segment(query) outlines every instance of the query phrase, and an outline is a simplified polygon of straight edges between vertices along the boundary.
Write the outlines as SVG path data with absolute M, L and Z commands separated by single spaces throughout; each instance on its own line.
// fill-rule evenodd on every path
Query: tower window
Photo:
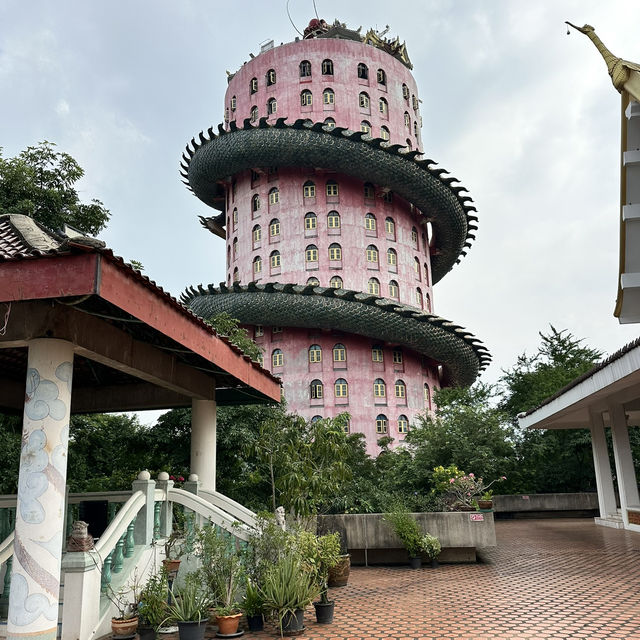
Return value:
M 360 79 L 368 79 L 368 66 L 363 63 L 359 63 L 357 67 L 357 77 Z
M 339 276 L 333 276 L 330 281 L 330 287 L 338 289 L 343 288 L 343 281 L 341 277 Z
M 319 286 L 320 284 L 318 278 L 314 277 L 310 277 L 307 281 L 307 286 Z
M 323 399 L 323 383 L 319 380 L 315 379 L 310 384 L 310 399 Z
M 269 235 L 272 237 L 279 236 L 281 231 L 281 225 L 279 219 L 275 218 L 273 219 L 272 219 L 269 225 Z
M 429 385 L 425 382 L 423 388 L 423 392 L 425 407 L 427 408 L 431 408 L 431 395 Z
M 304 220 L 305 222 L 305 230 L 311 230 L 316 229 L 317 225 L 317 218 L 316 214 L 312 212 L 308 212 L 305 216 Z
M 334 71 L 333 68 L 333 64 L 332 60 L 328 59 L 324 59 L 322 63 L 322 74 L 325 75 L 333 75 Z
M 366 230 L 375 232 L 377 228 L 377 225 L 375 216 L 371 213 L 367 213 L 364 218 L 365 228 Z
M 258 108 L 257 106 L 253 106 L 250 111 L 250 122 L 254 122 L 258 120 Z
M 252 211 L 255 212 L 259 210 L 261 205 L 260 200 L 260 198 L 258 194 L 254 194 L 252 198 Z
M 284 355 L 281 349 L 275 349 L 272 353 L 272 367 L 279 367 L 283 366 L 284 362 Z
M 376 296 L 380 294 L 380 284 L 378 279 L 374 278 L 370 278 L 368 282 L 368 293 L 372 295 L 376 295 Z
M 238 211 L 235 207 L 232 213 L 232 219 L 234 229 L 237 226 L 238 222 Z
M 336 211 L 330 211 L 327 218 L 327 225 L 329 229 L 337 229 L 341 227 L 340 220 L 340 214 Z
M 264 336 L 264 327 L 261 325 L 256 325 L 254 329 L 254 337 L 260 337 Z
M 402 434 L 404 434 L 408 433 L 408 420 L 406 416 L 401 414 L 398 418 L 398 432 Z
M 363 191 L 365 200 L 366 199 L 374 199 L 375 195 L 375 191 L 373 185 L 370 183 L 365 183 L 364 185 L 364 189 Z
M 403 364 L 403 353 L 401 349 L 394 349 L 393 352 L 393 363 L 396 364 Z
M 404 115 L 404 121 L 405 127 L 410 128 L 411 124 L 411 120 L 408 112 L 405 112 Z
M 383 379 L 376 379 L 374 382 L 374 397 L 379 398 L 386 398 L 386 385 Z
M 334 393 L 336 398 L 344 398 L 348 397 L 348 384 L 346 379 L 340 378 L 335 381 L 334 386 Z
M 377 248 L 373 245 L 369 245 L 366 250 L 366 258 L 368 263 L 378 263 L 378 252 Z
M 269 197 L 269 204 L 271 205 L 275 205 L 279 203 L 279 192 L 278 188 L 275 187 L 270 190 L 268 195 Z
M 305 262 L 318 262 L 318 250 L 316 245 L 308 245 L 305 250 Z
M 339 194 L 339 189 L 338 184 L 337 182 L 333 180 L 329 180 L 326 184 L 326 195 L 329 196 L 338 196 Z
M 382 200 L 386 203 L 393 203 L 393 192 L 389 190 L 390 191 L 385 191 L 382 196 Z
M 334 129 L 336 124 L 334 119 L 332 118 L 327 118 L 324 120 L 324 124 L 327 129 L 330 130 Z
M 376 74 L 377 78 L 377 82 L 382 85 L 386 85 L 386 74 L 384 70 L 382 69 L 378 69 Z
M 386 415 L 380 413 L 376 418 L 376 433 L 383 434 L 387 433 L 388 425 L 388 421 Z
M 270 254 L 270 264 L 271 268 L 279 268 L 281 265 L 281 258 L 280 253 L 279 251 L 275 251 Z
M 308 351 L 308 357 L 310 363 L 318 363 L 322 361 L 322 350 L 319 345 L 315 344 L 310 347 Z
M 269 86 L 274 85 L 276 82 L 276 73 L 274 69 L 271 69 L 267 71 L 266 76 L 266 85 Z
M 253 243 L 256 244 L 260 242 L 261 240 L 261 229 L 260 225 L 255 225 L 252 230 L 252 235 Z
M 230 102 L 230 107 L 232 112 L 235 112 L 236 109 L 237 101 L 235 94 L 231 99 Z
M 403 380 L 397 380 L 395 383 L 395 397 L 403 399 L 406 398 L 406 386 Z
M 418 109 L 419 103 L 418 105 L 418 100 L 415 95 L 412 95 L 412 104 L 414 111 L 417 111 Z
M 388 217 L 385 220 L 385 230 L 388 236 L 389 235 L 395 236 L 395 223 L 393 219 L 394 218 Z
M 316 189 L 315 184 L 311 181 L 306 181 L 303 186 L 303 197 L 307 198 L 311 198 L 315 197 L 316 193 Z
M 381 114 L 386 115 L 388 112 L 388 104 L 385 98 L 380 98 L 379 101 L 379 110 Z
M 414 258 L 414 271 L 418 280 L 420 280 L 421 270 L 420 262 L 419 262 L 418 258 Z
M 250 94 L 255 94 L 258 90 L 258 81 L 255 77 L 250 80 Z
M 398 281 L 392 280 L 389 283 L 389 295 L 390 297 L 395 299 L 399 299 L 399 286 L 397 282 Z
M 346 362 L 346 347 L 342 344 L 339 343 L 333 346 L 333 362 Z
M 332 261 L 342 261 L 342 253 L 341 246 L 336 243 L 332 243 L 329 247 L 329 259 Z
M 406 84 L 403 83 L 402 86 L 402 94 L 404 99 L 408 101 L 409 100 L 410 94 L 409 90 Z
M 412 245 L 415 250 L 419 250 L 418 239 L 418 233 L 416 228 L 412 226 L 411 235 L 411 241 Z
M 309 61 L 305 60 L 300 63 L 299 68 L 300 77 L 311 77 L 312 73 L 311 64 Z
M 374 346 L 371 351 L 372 355 L 372 361 L 375 362 L 382 362 L 384 361 L 384 357 L 383 348 L 379 346 Z
M 301 99 L 301 106 L 311 106 L 313 103 L 313 97 L 311 91 L 307 90 L 305 90 L 300 93 Z
M 387 264 L 390 266 L 396 266 L 397 264 L 397 253 L 393 248 L 389 248 L 387 251 Z
M 418 288 L 417 287 L 415 296 L 416 302 L 416 306 L 420 307 L 421 309 L 423 306 L 423 296 L 422 292 L 420 288 Z
M 267 102 L 267 113 L 271 115 L 271 114 L 275 114 L 277 111 L 277 102 L 275 98 L 270 98 Z
M 335 94 L 333 90 L 329 88 L 328 88 L 323 91 L 323 103 L 326 105 L 333 105 L 335 102 Z
M 370 99 L 367 93 L 362 91 L 359 95 L 359 107 L 362 109 L 369 109 L 370 105 Z
M 366 134 L 369 135 L 371 131 L 371 123 L 365 120 L 361 122 L 361 131 Z
M 262 269 L 262 264 L 260 256 L 255 256 L 253 260 L 253 274 L 257 274 L 261 273 Z
M 385 126 L 381 126 L 381 133 L 380 137 L 387 142 L 390 138 L 390 133 L 389 129 Z

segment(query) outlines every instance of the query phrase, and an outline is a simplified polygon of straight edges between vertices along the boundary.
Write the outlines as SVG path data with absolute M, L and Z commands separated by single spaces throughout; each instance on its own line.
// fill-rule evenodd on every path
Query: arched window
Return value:
M 273 251 L 270 255 L 270 264 L 271 268 L 279 268 L 281 265 L 281 259 L 280 252 L 276 250 L 277 251 Z
M 372 295 L 380 295 L 380 283 L 378 279 L 374 278 L 370 278 L 368 282 L 368 293 Z
M 425 406 L 427 408 L 431 408 L 431 394 L 429 386 L 427 383 L 424 383 L 423 388 L 423 394 Z
M 398 418 L 398 433 L 403 434 L 409 433 L 408 432 L 408 420 L 406 416 L 401 414 Z
M 338 196 L 339 194 L 339 188 L 338 183 L 334 180 L 330 180 L 326 182 L 326 195 L 329 196 Z
M 357 77 L 360 79 L 368 79 L 368 69 L 367 65 L 363 63 L 359 63 L 357 67 Z
M 387 264 L 390 266 L 396 266 L 397 264 L 397 253 L 393 248 L 389 248 L 387 251 Z
M 266 85 L 269 86 L 274 85 L 276 82 L 276 73 L 274 69 L 269 69 L 266 73 Z
M 379 110 L 382 115 L 386 116 L 388 112 L 388 104 L 386 99 L 382 97 L 382 98 L 379 99 Z
M 411 234 L 411 242 L 414 249 L 419 250 L 418 239 L 418 233 L 416 227 L 412 227 Z
M 312 73 L 311 64 L 309 61 L 305 60 L 300 63 L 299 67 L 299 71 L 300 77 L 311 77 Z
M 386 398 L 386 385 L 383 379 L 377 378 L 374 382 L 374 397 L 379 398 Z
M 372 349 L 372 361 L 375 362 L 383 362 L 384 360 L 384 355 L 383 348 L 380 346 L 373 346 Z
M 231 246 L 227 246 L 227 267 L 231 266 L 230 265 L 231 259 Z
M 232 254 L 234 261 L 237 257 L 238 238 L 234 236 L 232 243 Z
M 261 205 L 260 198 L 258 194 L 254 194 L 252 198 L 252 211 L 254 212 L 259 210 Z
M 425 294 L 425 307 L 428 313 L 429 312 L 430 314 L 431 310 L 431 303 L 429 294 Z
M 371 132 L 371 123 L 365 120 L 364 119 L 361 123 L 361 131 L 369 136 Z
M 419 105 L 417 97 L 414 95 L 412 95 L 412 104 L 414 111 L 417 111 Z
M 336 211 L 329 211 L 327 218 L 327 225 L 329 229 L 337 229 L 341 227 L 340 214 Z
M 318 278 L 314 277 L 309 277 L 306 284 L 309 286 L 319 286 L 320 284 Z
M 224 116 L 225 122 L 229 122 L 230 118 L 230 113 L 229 108 L 226 108 L 225 111 Z
M 399 299 L 399 286 L 397 282 L 398 281 L 392 280 L 389 283 L 389 297 L 396 299 Z
M 300 93 L 301 106 L 311 106 L 313 103 L 313 98 L 312 94 L 310 90 L 305 90 Z
M 255 256 L 253 260 L 253 271 L 254 275 L 260 274 L 262 270 L 262 266 L 261 257 L 259 256 Z
M 335 381 L 334 386 L 334 394 L 336 398 L 343 398 L 348 397 L 348 384 L 345 378 L 340 378 Z
M 416 306 L 420 307 L 421 309 L 423 306 L 423 296 L 422 292 L 420 288 L 418 288 L 417 287 L 415 296 L 416 302 Z
M 254 336 L 255 338 L 264 336 L 264 329 L 263 325 L 256 325 L 254 328 Z
M 230 107 L 232 112 L 235 112 L 236 109 L 237 101 L 235 94 L 231 99 L 230 102 Z
M 377 72 L 377 82 L 382 85 L 386 85 L 386 74 L 384 70 L 382 69 L 378 69 Z
M 279 191 L 277 187 L 275 187 L 270 190 L 268 195 L 269 199 L 269 204 L 271 205 L 275 205 L 279 203 Z
M 303 197 L 308 198 L 315 197 L 316 193 L 316 189 L 315 184 L 311 181 L 306 181 L 303 186 Z
M 408 137 L 406 140 L 406 146 L 411 152 L 412 148 L 412 143 L 410 139 Z
M 329 247 L 329 260 L 334 261 L 338 261 L 342 260 L 342 252 L 340 244 L 336 243 L 332 243 Z
M 239 282 L 240 278 L 239 277 L 239 271 L 237 267 L 235 267 L 233 273 L 233 282 Z
M 232 214 L 232 220 L 234 228 L 238 223 L 238 212 L 237 208 L 234 208 Z
M 320 420 L 322 420 L 322 416 L 318 415 L 316 415 L 312 417 L 310 421 L 312 423 L 314 423 Z
M 386 203 L 393 203 L 393 191 L 389 190 L 384 192 L 382 196 L 382 200 Z
M 388 423 L 387 416 L 383 414 L 379 414 L 376 418 L 376 433 L 383 434 L 387 433 L 388 427 Z
M 314 379 L 310 384 L 310 399 L 323 399 L 323 384 L 320 380 Z
M 333 276 L 330 280 L 330 287 L 338 289 L 343 288 L 343 281 L 341 277 L 339 276 Z
M 308 358 L 310 363 L 318 363 L 322 361 L 322 350 L 320 346 L 316 344 L 309 346 L 308 354 Z
M 376 231 L 377 227 L 377 223 L 376 218 L 372 213 L 366 213 L 364 219 L 365 229 L 369 231 Z
M 327 129 L 330 130 L 334 129 L 336 124 L 334 119 L 332 118 L 327 118 L 324 120 L 324 124 Z
M 424 263 L 423 268 L 424 266 L 424 279 L 427 284 L 429 283 L 429 274 L 428 267 L 427 263 Z M 424 243 L 424 239 L 423 237 L 423 241 Z
M 284 362 L 284 355 L 281 349 L 275 349 L 272 353 L 272 367 L 279 367 L 283 366 Z
M 306 247 L 305 252 L 305 262 L 318 262 L 318 250 L 316 245 L 311 244 Z
M 333 67 L 333 63 L 331 59 L 326 59 L 322 61 L 322 74 L 325 75 L 333 75 L 334 72 Z
M 370 107 L 370 100 L 369 95 L 365 92 L 361 92 L 359 95 L 359 107 L 362 109 L 369 109 Z
M 396 364 L 403 364 L 403 354 L 402 349 L 398 348 L 397 348 L 393 350 L 393 363 Z
M 272 115 L 270 114 L 275 114 L 277 111 L 277 102 L 275 98 L 270 98 L 267 102 L 267 114 Z
M 373 263 L 378 264 L 378 252 L 377 248 L 373 245 L 369 245 L 366 250 L 366 259 L 368 263 Z
M 252 230 L 252 235 L 253 243 L 256 244 L 260 242 L 261 240 L 261 229 L 260 225 L 255 225 Z
M 403 380 L 397 380 L 394 385 L 395 389 L 395 397 L 398 398 L 402 398 L 402 399 L 406 398 L 406 386 Z
M 311 230 L 316 229 L 317 225 L 317 218 L 316 214 L 312 212 L 308 212 L 305 216 L 304 221 L 306 230 Z
M 414 121 L 414 134 L 417 138 L 418 134 L 418 125 L 417 121 L 418 120 Z
M 368 182 L 364 184 L 364 189 L 363 191 L 365 200 L 366 199 L 374 199 L 375 195 L 374 185 Z
M 251 109 L 250 114 L 250 122 L 254 122 L 258 120 L 258 107 L 254 105 Z
M 410 128 L 411 124 L 411 120 L 408 112 L 405 112 L 404 115 L 404 123 L 407 128 Z
M 323 104 L 327 105 L 331 105 L 335 104 L 335 95 L 334 91 L 330 88 L 326 88 L 323 92 Z
M 392 217 L 386 217 L 385 222 L 385 230 L 388 236 L 389 235 L 395 236 L 395 223 Z
M 406 84 L 403 83 L 402 86 L 402 94 L 404 99 L 408 101 L 409 100 L 410 94 L 409 90 Z
M 389 129 L 385 126 L 382 126 L 380 136 L 383 140 L 388 141 L 390 138 L 390 133 Z
M 421 278 L 421 268 L 419 260 L 416 256 L 414 259 L 414 271 L 416 275 L 416 277 L 419 281 Z
M 280 236 L 281 227 L 279 219 L 275 218 L 270 221 L 269 228 L 269 233 L 270 237 Z
M 250 94 L 255 94 L 258 90 L 258 81 L 255 77 L 250 80 Z
M 333 352 L 333 363 L 340 362 L 346 362 L 346 349 L 344 345 L 340 343 L 334 345 L 332 352 Z

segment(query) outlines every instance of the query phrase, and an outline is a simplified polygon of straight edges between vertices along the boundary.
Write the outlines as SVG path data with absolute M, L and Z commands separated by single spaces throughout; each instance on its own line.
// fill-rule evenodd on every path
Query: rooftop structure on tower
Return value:
M 193 139 L 183 155 L 182 174 L 193 194 L 220 213 L 201 219 L 203 226 L 226 241 L 227 274 L 220 286 L 190 287 L 182 298 L 194 312 L 206 317 L 225 311 L 241 321 L 264 351 L 264 366 L 282 379 L 288 408 L 311 420 L 350 412 L 350 431 L 365 433 L 369 453 L 378 453 L 377 440 L 384 435 L 401 442 L 416 415 L 433 409 L 432 392 L 440 386 L 471 384 L 491 358 L 481 343 L 463 328 L 433 314 L 433 286 L 464 256 L 477 228 L 473 202 L 457 179 L 423 154 L 421 106 L 405 44 L 369 29 L 364 35 L 341 24 L 312 20 L 301 39 L 276 47 L 266 47 L 230 77 L 224 104 L 225 122 Z

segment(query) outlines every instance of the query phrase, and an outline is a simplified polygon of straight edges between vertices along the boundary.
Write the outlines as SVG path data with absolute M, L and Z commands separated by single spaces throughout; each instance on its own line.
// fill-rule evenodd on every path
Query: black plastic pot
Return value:
M 437 568 L 439 567 L 439 563 L 437 559 L 433 558 L 431 560 L 431 567 L 433 568 Z
M 264 624 L 263 614 L 259 614 L 257 615 L 247 616 L 247 622 L 249 631 L 255 632 L 263 630 Z
M 155 630 L 152 626 L 139 625 L 138 630 L 139 640 L 156 640 L 157 635 Z
M 289 613 L 285 614 L 282 620 L 282 635 L 290 637 L 298 635 L 304 632 L 305 629 L 304 624 L 304 609 L 298 609 L 293 614 Z
M 178 621 L 177 624 L 179 632 L 179 636 L 180 640 L 203 640 L 204 638 L 207 623 L 206 619 L 201 621 Z
M 329 624 L 333 622 L 334 610 L 334 601 L 327 602 L 329 603 L 317 602 L 313 603 L 316 613 L 316 619 L 317 623 L 322 624 Z
M 422 565 L 422 561 L 420 556 L 416 556 L 418 557 L 410 557 L 409 560 L 409 564 L 412 569 L 420 569 Z

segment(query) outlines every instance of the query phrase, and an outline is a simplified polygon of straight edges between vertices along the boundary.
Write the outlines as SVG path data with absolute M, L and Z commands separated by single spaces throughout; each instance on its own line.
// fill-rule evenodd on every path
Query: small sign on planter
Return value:
M 484 520 L 484 514 L 480 513 L 471 513 L 470 516 L 470 521 L 475 522 L 483 522 Z

